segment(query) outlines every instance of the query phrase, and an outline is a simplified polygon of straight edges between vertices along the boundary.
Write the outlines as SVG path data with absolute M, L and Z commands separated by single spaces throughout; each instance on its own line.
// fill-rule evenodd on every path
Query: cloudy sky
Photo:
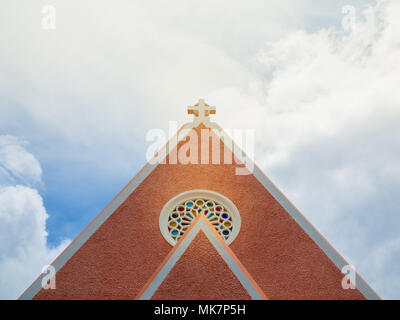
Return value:
M 227 129 L 256 129 L 255 161 L 289 198 L 383 298 L 400 298 L 400 128 L 398 124 L 400 119 L 400 0 L 244 1 L 109 1 L 3 0 L 0 4 L 0 198 L 0 298 L 15 299 L 41 271 L 104 207 L 146 162 L 146 133 L 153 128 L 168 129 L 168 121 L 188 122 L 185 107 L 202 97 L 217 108 L 216 121 Z M 56 12 L 55 29 L 46 29 L 46 12 L 45 5 L 52 5 Z

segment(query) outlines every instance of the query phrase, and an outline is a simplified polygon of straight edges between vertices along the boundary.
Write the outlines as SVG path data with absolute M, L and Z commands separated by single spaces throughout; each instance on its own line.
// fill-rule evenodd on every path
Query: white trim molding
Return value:
M 169 273 L 185 252 L 200 231 L 203 231 L 206 236 L 211 243 L 253 300 L 263 300 L 267 298 L 258 286 L 254 280 L 230 249 L 226 246 L 223 245 L 224 241 L 215 230 L 212 229 L 212 225 L 205 219 L 207 219 L 202 213 L 193 221 L 193 225 L 184 236 L 172 250 L 174 250 L 171 256 L 163 263 L 161 267 L 146 286 L 138 298 L 140 300 L 148 300 L 152 297 Z
M 210 129 L 221 138 L 222 135 L 224 138 L 223 142 L 239 160 L 240 158 L 246 167 L 263 186 L 275 199 L 296 222 L 304 231 L 318 246 L 329 258 L 336 266 L 341 271 L 343 267 L 349 265 L 349 264 L 336 250 L 316 229 L 307 219 L 286 197 L 277 187 L 255 163 L 252 159 L 247 156 L 243 151 L 223 129 L 220 125 L 216 124 L 216 126 Z M 356 287 L 367 300 L 380 300 L 382 299 L 367 283 L 357 272 L 356 275 Z

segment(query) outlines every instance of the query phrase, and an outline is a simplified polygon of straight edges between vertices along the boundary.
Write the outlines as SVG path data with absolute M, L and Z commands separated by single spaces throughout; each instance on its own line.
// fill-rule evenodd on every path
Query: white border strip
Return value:
M 283 194 L 261 170 L 257 166 L 242 150 L 222 128 L 219 124 L 215 124 L 213 131 L 219 138 L 223 132 L 224 143 L 239 160 L 243 161 L 249 171 L 253 170 L 253 174 L 256 178 L 264 187 L 277 201 L 291 216 L 321 249 L 339 269 L 341 271 L 344 266 L 349 264 L 321 235 L 304 216 Z M 356 272 L 356 288 L 363 294 L 366 299 L 375 300 L 381 300 L 381 299 Z
M 66 263 L 81 247 L 91 236 L 116 210 L 158 165 L 177 145 L 180 141 L 184 139 L 189 130 L 184 135 L 186 129 L 190 128 L 190 123 L 184 125 L 180 128 L 175 136 L 171 138 L 168 142 L 149 163 L 147 163 L 144 167 L 128 184 L 106 207 L 72 242 L 56 259 L 51 265 L 55 268 L 56 274 Z M 42 278 L 46 275 L 42 273 L 33 283 L 18 299 L 21 300 L 32 300 L 42 288 Z

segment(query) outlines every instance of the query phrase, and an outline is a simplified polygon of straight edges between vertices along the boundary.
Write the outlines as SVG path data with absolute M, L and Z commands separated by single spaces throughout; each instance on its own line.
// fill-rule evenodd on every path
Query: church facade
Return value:
M 210 300 L 237 299 L 381 299 L 356 272 L 350 285 L 344 285 L 347 281 L 341 269 L 349 265 L 254 163 L 217 124 L 210 121 L 210 115 L 216 112 L 201 99 L 198 104 L 189 108 L 188 113 L 193 115 L 193 122 L 182 126 L 177 133 L 86 228 L 77 237 L 52 264 L 55 269 L 55 288 L 42 288 L 45 274 L 41 274 L 19 299 L 194 299 Z

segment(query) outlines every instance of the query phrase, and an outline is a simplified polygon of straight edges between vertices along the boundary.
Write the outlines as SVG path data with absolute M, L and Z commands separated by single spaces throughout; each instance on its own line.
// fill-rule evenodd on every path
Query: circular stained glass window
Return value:
M 227 198 L 217 193 L 210 191 L 189 191 L 177 196 L 170 200 L 164 208 L 160 216 L 160 228 L 164 237 L 170 244 L 175 245 L 184 234 L 198 215 L 202 213 L 207 217 L 211 224 L 228 245 L 232 242 L 238 233 L 240 228 L 240 216 L 234 204 Z

